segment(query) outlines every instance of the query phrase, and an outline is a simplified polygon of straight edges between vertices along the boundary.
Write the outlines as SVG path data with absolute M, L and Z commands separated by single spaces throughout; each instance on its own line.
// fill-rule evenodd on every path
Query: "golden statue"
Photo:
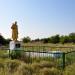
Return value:
M 12 37 L 13 41 L 17 41 L 18 37 L 18 28 L 16 20 L 15 23 L 13 23 L 11 27 L 12 31 Z

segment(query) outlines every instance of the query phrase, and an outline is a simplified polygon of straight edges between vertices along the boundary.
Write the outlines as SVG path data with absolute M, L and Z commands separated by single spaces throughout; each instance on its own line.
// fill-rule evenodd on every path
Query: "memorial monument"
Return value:
M 15 23 L 13 23 L 11 27 L 12 31 L 12 37 L 13 41 L 15 41 L 16 42 L 18 38 L 18 26 L 16 20 Z
M 10 41 L 10 50 L 16 50 L 20 48 L 20 42 L 18 40 L 18 28 L 17 21 L 14 22 L 16 23 L 13 23 L 11 27 L 12 31 L 12 41 Z

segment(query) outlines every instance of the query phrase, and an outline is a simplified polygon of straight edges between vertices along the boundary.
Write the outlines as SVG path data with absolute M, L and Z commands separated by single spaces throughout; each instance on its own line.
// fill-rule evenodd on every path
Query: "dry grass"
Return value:
M 25 50 L 29 51 L 28 50 L 34 51 L 32 50 L 37 50 L 35 51 L 39 50 L 39 51 L 43 50 L 48 51 L 57 50 L 65 52 L 70 51 L 75 49 L 75 44 L 71 43 L 63 44 L 54 44 L 46 43 L 48 44 L 38 43 L 24 43 L 26 44 L 22 44 L 22 46 Z
M 65 68 L 65 70 L 62 70 L 58 69 L 54 63 L 55 62 L 43 61 L 38 62 L 40 63 L 36 62 L 32 63 L 33 64 L 28 64 L 18 60 L 5 59 L 4 61 L 4 59 L 0 59 L 0 75 L 75 75 L 75 64 L 70 65 Z
M 8 59 L 4 61 L 2 58 L 0 61 L 0 75 L 41 75 L 42 72 L 42 75 L 46 75 L 46 73 L 49 73 L 48 75 L 54 75 L 52 74 L 57 75 L 59 75 L 60 70 L 59 70 L 53 65 L 51 65 L 53 64 L 46 61 L 42 61 L 39 63 L 35 63 L 37 62 L 30 64 L 28 64 L 18 60 L 12 60 Z M 49 72 L 49 71 L 50 71 L 51 72 Z M 43 72 L 44 72 L 44 73 L 43 74 Z

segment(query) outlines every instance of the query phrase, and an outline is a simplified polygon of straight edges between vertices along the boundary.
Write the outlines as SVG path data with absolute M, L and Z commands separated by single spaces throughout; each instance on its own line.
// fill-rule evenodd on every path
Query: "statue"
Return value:
M 12 37 L 13 41 L 17 41 L 18 37 L 18 28 L 16 20 L 15 23 L 13 23 L 11 27 L 12 31 Z

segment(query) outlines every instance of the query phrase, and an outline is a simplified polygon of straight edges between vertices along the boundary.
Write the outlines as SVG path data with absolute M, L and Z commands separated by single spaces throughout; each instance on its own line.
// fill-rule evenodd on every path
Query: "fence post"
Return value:
M 62 54 L 62 58 L 63 62 L 62 60 L 63 65 L 62 63 L 63 70 L 65 67 L 65 52 L 63 52 Z
M 10 56 L 11 52 L 10 54 L 10 48 L 9 50 L 9 58 L 11 58 L 11 54 Z
M 31 51 L 29 51 L 29 57 L 28 62 L 31 63 L 32 63 L 31 58 Z

